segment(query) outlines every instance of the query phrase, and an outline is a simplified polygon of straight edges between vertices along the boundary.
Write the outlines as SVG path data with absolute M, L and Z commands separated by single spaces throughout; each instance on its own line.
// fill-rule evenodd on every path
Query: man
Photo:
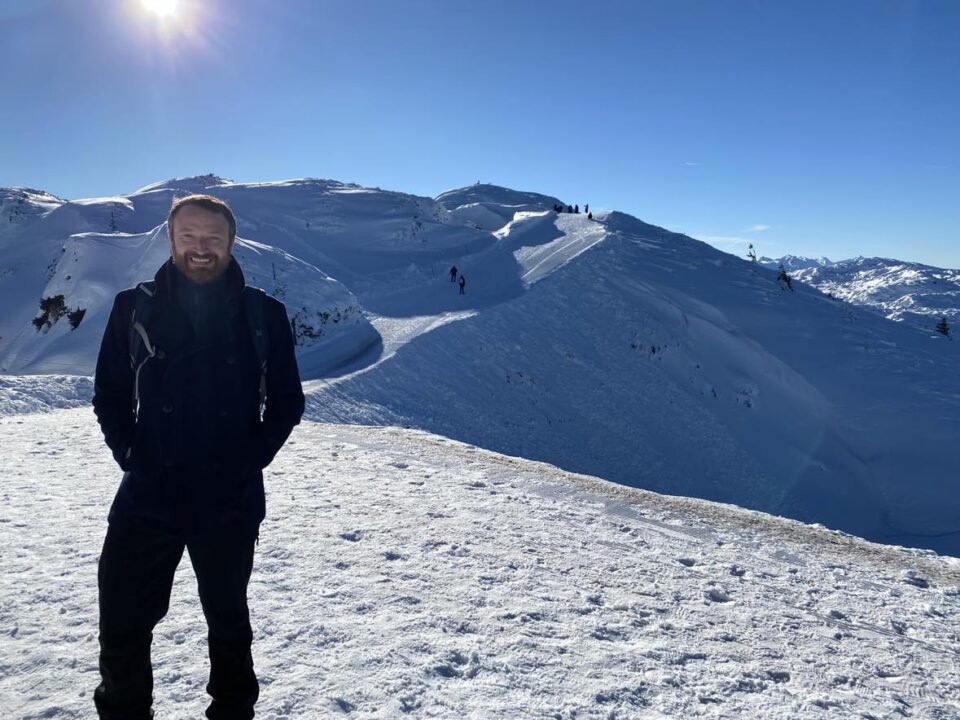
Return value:
M 153 628 L 167 611 L 175 570 L 186 547 L 197 578 L 199 596 L 207 622 L 210 665 L 208 719 L 252 719 L 259 690 L 251 654 L 252 636 L 246 594 L 259 527 L 265 513 L 262 473 L 301 418 L 305 404 L 284 304 L 245 284 L 243 274 L 232 253 L 236 232 L 235 218 L 227 204 L 211 196 L 193 195 L 174 201 L 167 223 L 171 254 L 152 282 L 117 294 L 101 345 L 95 376 L 94 409 L 108 445 L 125 473 L 109 514 L 109 524 L 99 564 L 100 644 L 101 683 L 93 695 L 100 718 L 131 720 L 152 717 L 152 672 L 150 650 Z

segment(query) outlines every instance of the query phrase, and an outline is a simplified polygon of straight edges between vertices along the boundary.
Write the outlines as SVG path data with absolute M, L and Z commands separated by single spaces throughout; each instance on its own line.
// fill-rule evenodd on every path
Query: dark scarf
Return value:
M 215 280 L 208 283 L 194 283 L 175 266 L 172 275 L 173 296 L 176 303 L 190 321 L 194 333 L 197 338 L 207 338 L 211 336 L 214 324 L 223 322 L 227 303 L 230 295 L 230 287 L 229 276 L 232 270 L 229 265 Z M 230 265 L 234 264 L 231 258 Z

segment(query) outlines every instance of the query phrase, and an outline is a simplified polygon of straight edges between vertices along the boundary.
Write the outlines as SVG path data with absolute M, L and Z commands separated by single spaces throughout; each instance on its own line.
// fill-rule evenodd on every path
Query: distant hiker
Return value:
M 777 279 L 785 284 L 785 285 L 791 292 L 793 291 L 791 278 L 782 264 L 779 265 L 779 269 Z
M 572 214 L 573 212 L 573 207 L 568 205 L 567 208 L 567 213 Z
M 465 294 L 465 280 L 464 276 L 460 273 L 459 282 L 459 294 L 462 294 L 461 295 Z
M 152 280 L 117 294 L 103 336 L 96 367 L 93 406 L 107 444 L 124 474 L 109 513 L 107 530 L 98 566 L 100 671 L 102 680 L 92 696 L 100 718 L 151 718 L 153 682 L 150 649 L 153 629 L 167 611 L 175 573 L 186 548 L 189 553 L 208 630 L 210 677 L 206 689 L 212 697 L 207 718 L 252 719 L 259 692 L 251 651 L 252 633 L 246 596 L 260 524 L 265 515 L 263 469 L 270 464 L 303 414 L 304 400 L 287 313 L 283 303 L 246 284 L 242 270 L 232 255 L 237 223 L 227 203 L 211 196 L 191 195 L 175 199 L 167 219 L 171 255 Z
M 593 217 L 592 212 L 588 212 L 587 214 L 588 220 L 593 220 Z
M 575 205 L 574 208 L 574 212 L 575 214 L 579 214 L 579 205 Z
M 589 214 L 590 213 L 589 208 L 589 204 L 586 204 L 584 209 L 584 213 L 585 212 Z
M 450 276 L 450 282 L 455 282 L 456 280 L 457 275 L 458 271 L 457 267 L 454 265 L 450 268 L 449 272 Z

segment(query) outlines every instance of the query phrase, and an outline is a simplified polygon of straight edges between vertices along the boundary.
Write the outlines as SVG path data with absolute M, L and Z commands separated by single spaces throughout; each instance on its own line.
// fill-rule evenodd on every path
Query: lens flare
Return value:
M 179 0 L 141 0 L 143 7 L 148 11 L 162 18 L 173 18 L 177 13 L 179 4 Z

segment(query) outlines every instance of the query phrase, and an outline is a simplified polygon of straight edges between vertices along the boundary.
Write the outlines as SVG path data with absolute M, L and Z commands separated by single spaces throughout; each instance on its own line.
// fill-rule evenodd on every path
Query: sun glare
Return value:
M 179 4 L 179 0 L 142 0 L 142 4 L 146 10 L 161 18 L 173 18 L 177 13 Z

